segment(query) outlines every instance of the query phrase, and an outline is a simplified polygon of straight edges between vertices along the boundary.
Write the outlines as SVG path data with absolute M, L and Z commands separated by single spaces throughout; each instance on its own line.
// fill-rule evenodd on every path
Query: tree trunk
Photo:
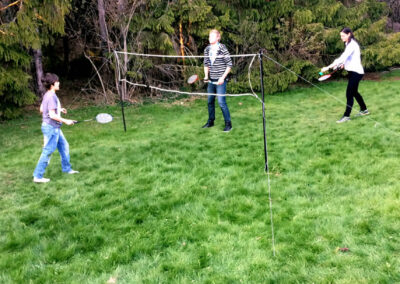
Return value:
M 123 37 L 123 49 L 124 53 L 123 72 L 123 79 L 126 79 L 126 75 L 128 62 L 127 47 L 127 33 L 124 31 L 122 35 Z M 127 95 L 127 84 L 125 80 L 122 83 L 121 89 L 122 95 L 122 100 L 125 100 Z
M 42 60 L 42 50 L 40 49 L 33 49 L 33 54 L 35 67 L 36 87 L 36 92 L 39 97 L 42 97 L 46 91 L 43 85 L 42 80 L 43 76 L 44 76 Z
M 126 75 L 128 62 L 127 48 L 128 50 L 127 43 L 127 38 L 129 29 L 129 25 L 131 17 L 130 16 L 128 23 L 128 24 L 122 22 L 121 25 L 120 30 L 122 38 L 122 42 L 124 54 L 123 59 L 123 67 L 121 71 L 121 79 L 126 79 Z M 117 3 L 118 10 L 118 14 L 122 16 L 124 15 L 126 10 L 127 4 L 126 0 L 118 0 Z M 120 90 L 121 94 L 122 101 L 126 100 L 127 94 L 127 85 L 126 80 L 122 81 Z
M 63 38 L 63 44 L 64 58 L 63 62 L 64 68 L 64 74 L 67 75 L 69 74 L 70 65 L 69 64 L 69 59 L 70 51 L 69 40 L 68 36 L 65 35 Z
M 108 33 L 105 16 L 105 7 L 104 0 L 98 0 L 97 2 L 98 6 L 99 24 L 101 41 L 100 44 L 102 55 L 104 58 L 108 50 L 109 53 L 110 51 L 108 36 Z
M 179 39 L 180 44 L 180 48 L 182 59 L 183 63 L 184 61 L 184 54 L 185 56 L 184 49 L 184 40 L 183 35 L 182 20 L 181 20 L 179 24 L 179 28 L 180 40 Z

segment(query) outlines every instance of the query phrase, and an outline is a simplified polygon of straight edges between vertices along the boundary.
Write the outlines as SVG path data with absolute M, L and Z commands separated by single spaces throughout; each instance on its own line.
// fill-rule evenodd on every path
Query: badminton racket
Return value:
M 330 78 L 333 74 L 339 70 L 343 69 L 341 68 L 337 67 L 339 68 L 335 68 L 334 71 L 329 74 L 323 75 L 321 74 L 323 74 L 322 72 L 318 73 L 321 75 L 322 75 L 322 76 L 318 78 L 318 81 L 324 81 Z
M 199 80 L 199 76 L 195 74 L 195 75 L 190 76 L 187 81 L 188 84 L 193 84 Z M 203 82 L 207 83 L 211 83 L 217 85 L 218 85 L 218 82 L 215 82 L 209 81 L 208 80 Z
M 111 122 L 113 119 L 113 117 L 109 114 L 105 113 L 101 113 L 97 115 L 96 116 L 96 117 L 91 119 L 83 120 L 75 122 L 76 123 L 86 122 L 95 120 L 99 123 L 104 124 Z

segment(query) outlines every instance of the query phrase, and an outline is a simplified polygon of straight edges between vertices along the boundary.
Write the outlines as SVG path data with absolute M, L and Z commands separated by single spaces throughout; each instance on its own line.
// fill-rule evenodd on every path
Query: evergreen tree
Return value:
M 29 74 L 30 57 L 29 52 L 31 49 L 36 50 L 40 50 L 42 46 L 53 42 L 53 35 L 64 33 L 64 17 L 69 8 L 69 0 L 62 0 L 42 1 L 38 0 L 24 1 L 12 1 L 4 0 L 0 9 L 0 82 L 0 119 L 6 119 L 18 116 L 23 105 L 30 104 L 36 99 L 29 87 L 31 78 Z

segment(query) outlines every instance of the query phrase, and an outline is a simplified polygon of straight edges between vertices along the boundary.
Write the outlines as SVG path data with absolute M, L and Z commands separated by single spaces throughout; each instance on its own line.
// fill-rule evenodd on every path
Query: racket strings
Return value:
M 198 82 L 199 76 L 197 75 L 193 75 L 189 77 L 187 82 L 190 84 L 192 84 L 196 82 L 197 80 Z
M 107 113 L 101 113 L 97 115 L 95 119 L 96 119 L 97 122 L 103 124 L 111 122 L 113 119 L 112 115 L 111 115 Z
M 328 79 L 333 75 L 329 74 L 325 74 L 327 75 L 322 75 L 319 79 L 318 77 L 318 81 L 324 81 Z

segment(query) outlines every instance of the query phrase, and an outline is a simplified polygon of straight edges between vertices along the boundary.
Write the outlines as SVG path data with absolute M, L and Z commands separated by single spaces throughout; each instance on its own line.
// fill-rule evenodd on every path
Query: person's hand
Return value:
M 323 73 L 329 70 L 329 67 L 324 67 L 322 68 L 321 69 L 322 74 Z
M 225 84 L 224 83 L 225 79 L 222 77 L 220 77 L 217 83 L 219 85 Z
M 61 108 L 61 112 L 65 114 L 67 114 L 67 110 L 65 108 Z
M 64 119 L 64 123 L 68 125 L 72 125 L 78 121 L 68 119 Z
M 339 69 L 343 69 L 344 68 L 344 64 L 342 64 L 337 67 Z
M 209 79 L 210 78 L 206 77 L 202 80 L 206 83 L 208 83 Z

